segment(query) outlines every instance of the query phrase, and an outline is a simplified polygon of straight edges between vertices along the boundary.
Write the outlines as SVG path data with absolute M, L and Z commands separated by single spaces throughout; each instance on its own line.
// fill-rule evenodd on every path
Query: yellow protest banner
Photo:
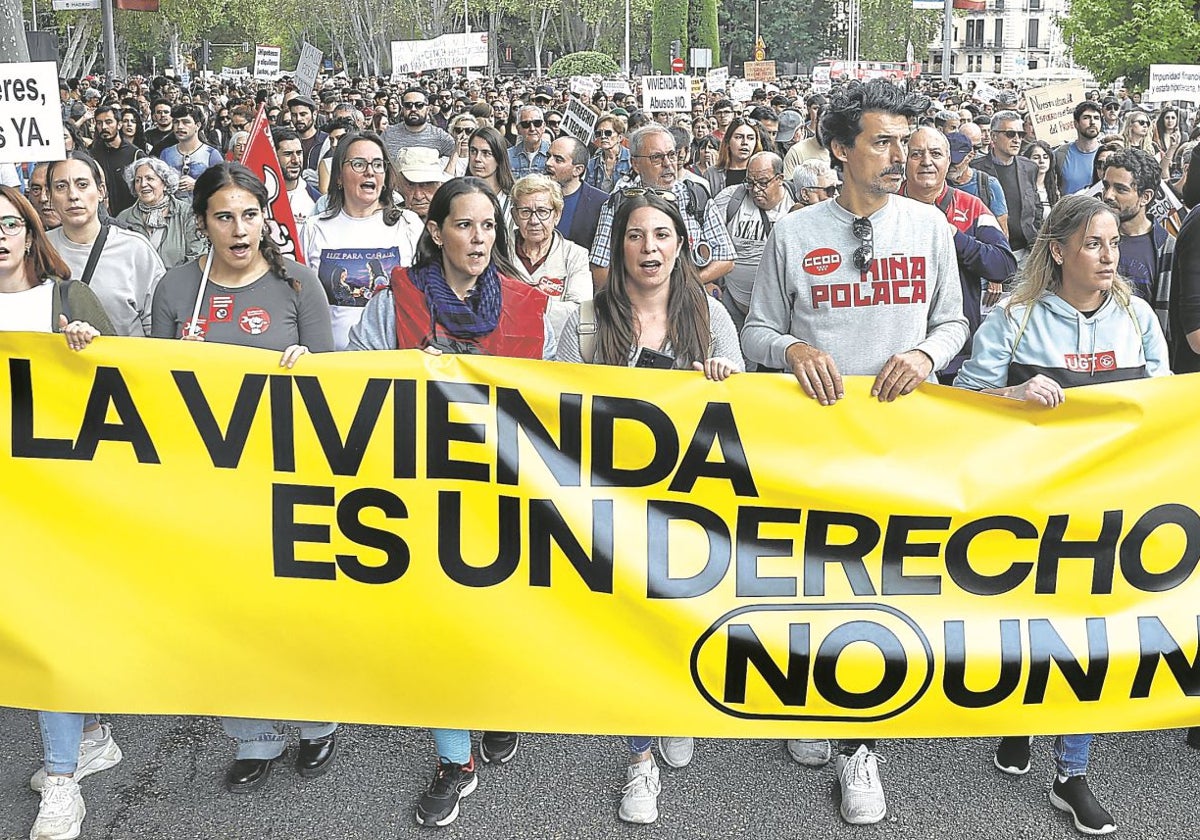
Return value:
M 103 712 L 212 714 L 541 731 L 739 736 L 944 736 L 1105 731 L 1200 724 L 1198 461 L 1193 417 L 1200 381 L 1191 376 L 1073 390 L 1055 411 L 930 385 L 889 405 L 869 399 L 869 380 L 848 379 L 846 399 L 827 409 L 804 397 L 789 376 L 744 375 L 716 384 L 697 374 L 397 352 L 308 355 L 289 373 L 271 353 L 227 346 L 103 338 L 82 354 L 67 351 L 60 337 L 0 334 L 0 424 L 4 546 L 0 598 L 0 705 Z

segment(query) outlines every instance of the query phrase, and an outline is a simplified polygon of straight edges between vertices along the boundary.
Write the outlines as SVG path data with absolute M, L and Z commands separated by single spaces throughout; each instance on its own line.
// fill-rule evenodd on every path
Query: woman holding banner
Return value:
M 153 337 L 242 345 L 281 352 L 280 366 L 291 368 L 304 353 L 333 351 L 333 339 L 326 299 L 313 271 L 283 257 L 269 235 L 265 222 L 269 202 L 266 188 L 247 167 L 234 163 L 224 163 L 208 168 L 195 182 L 192 205 L 198 229 L 210 239 L 210 253 L 167 272 L 154 294 L 152 332 Z M 282 755 L 290 725 L 300 729 L 296 768 L 302 777 L 315 777 L 327 771 L 336 753 L 336 723 L 222 718 L 223 729 L 238 742 L 236 758 L 224 777 L 228 791 L 246 794 L 264 785 L 274 761 Z
M 611 271 L 607 285 L 568 319 L 559 344 L 558 361 L 641 367 L 660 367 L 701 372 L 709 379 L 719 381 L 745 369 L 737 332 L 723 304 L 705 293 L 687 251 L 688 235 L 684 220 L 670 192 L 628 189 L 613 219 Z M 628 737 L 629 758 L 619 817 L 625 822 L 646 824 L 658 819 L 657 800 L 661 787 L 650 736 Z M 695 742 L 691 737 L 659 737 L 661 758 L 670 766 L 678 769 L 690 763 Z
M 16 189 L 0 185 L 0 331 L 62 332 L 72 350 L 84 350 L 97 335 L 114 335 L 114 329 L 98 298 L 87 285 L 70 279 L 70 269 L 49 243 L 37 212 Z M 41 794 L 41 805 L 29 837 L 36 839 L 78 836 L 86 811 L 78 782 L 85 777 L 117 765 L 123 756 L 107 724 L 101 724 L 95 715 L 40 711 L 38 717 L 43 743 L 43 765 L 30 780 L 30 787 Z
M 420 349 L 435 356 L 444 353 L 480 354 L 540 359 L 554 357 L 554 336 L 546 319 L 547 297 L 541 290 L 520 281 L 509 261 L 507 220 L 487 182 L 467 175 L 442 184 L 432 198 L 413 267 L 392 269 L 389 288 L 371 298 L 359 323 L 350 330 L 351 350 Z M 433 779 L 416 807 L 416 821 L 425 826 L 446 826 L 458 817 L 460 800 L 475 790 L 478 783 L 469 730 L 433 729 L 439 763 Z M 484 762 L 506 764 L 514 758 L 520 743 L 519 733 L 484 732 L 479 751 Z
M 996 306 L 975 335 L 972 356 L 961 368 L 954 386 L 1016 399 L 1051 409 L 1063 403 L 1067 387 L 1169 375 L 1166 344 L 1158 319 L 1148 304 L 1133 295 L 1129 282 L 1117 274 L 1120 235 L 1118 213 L 1095 198 L 1073 194 L 1060 199 L 1043 226 L 1011 297 Z M 1116 821 L 1091 793 L 1086 777 L 1092 734 L 1058 735 L 1053 743 L 1057 773 L 1048 796 L 1053 806 L 1071 814 L 1077 830 L 1088 835 L 1114 832 Z M 1023 775 L 1030 769 L 1030 736 L 1003 737 L 994 756 L 995 767 L 1008 774 Z M 1069 355 L 1091 360 L 1089 364 L 1066 367 L 1063 359 Z

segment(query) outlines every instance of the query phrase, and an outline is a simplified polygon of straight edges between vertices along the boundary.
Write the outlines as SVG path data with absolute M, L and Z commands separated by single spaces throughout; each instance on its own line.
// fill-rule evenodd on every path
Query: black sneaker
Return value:
M 1191 727 L 1187 733 L 1187 743 L 1191 748 L 1200 749 L 1200 727 Z
M 1031 747 L 1032 737 L 1026 736 L 1003 737 L 997 747 L 994 757 L 994 765 L 1003 772 L 1012 775 L 1025 775 L 1030 769 Z
M 480 744 L 480 755 L 485 763 L 497 763 L 502 765 L 507 763 L 515 757 L 520 743 L 520 734 L 508 732 L 484 732 Z
M 1050 801 L 1053 806 L 1072 815 L 1076 829 L 1085 834 L 1094 835 L 1108 834 L 1116 830 L 1115 820 L 1090 791 L 1085 775 L 1069 777 L 1066 781 L 1060 781 L 1056 775 L 1049 794 Z
M 445 826 L 451 824 L 457 818 L 459 811 L 459 801 L 476 789 L 478 782 L 473 756 L 467 765 L 462 765 L 451 762 L 441 761 L 430 785 L 419 801 L 416 811 L 417 824 L 429 826 Z

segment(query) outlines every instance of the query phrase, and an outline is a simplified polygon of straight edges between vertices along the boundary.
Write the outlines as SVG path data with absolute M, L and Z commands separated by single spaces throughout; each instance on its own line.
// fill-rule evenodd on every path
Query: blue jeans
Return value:
M 73 773 L 77 766 L 78 756 L 84 729 L 98 724 L 98 718 L 94 715 L 87 715 L 76 713 L 39 712 L 39 725 L 43 742 L 43 761 L 45 771 L 50 774 L 61 775 Z
M 456 764 L 467 764 L 471 759 L 471 739 L 469 730 L 435 728 L 431 730 L 434 738 L 437 751 L 440 758 Z
M 338 727 L 338 723 L 320 723 L 297 721 L 269 720 L 222 717 L 221 722 L 225 733 L 238 741 L 236 759 L 267 760 L 277 758 L 283 753 L 286 742 L 288 728 L 293 726 L 299 728 L 299 737 L 303 739 L 315 739 L 329 737 Z
M 1060 776 L 1069 777 L 1086 775 L 1090 751 L 1090 745 L 1094 736 L 1090 734 L 1076 735 L 1058 735 L 1054 741 L 1054 753 L 1057 772 Z
M 635 755 L 649 751 L 652 748 L 653 738 L 649 736 L 628 736 L 627 741 L 630 754 Z

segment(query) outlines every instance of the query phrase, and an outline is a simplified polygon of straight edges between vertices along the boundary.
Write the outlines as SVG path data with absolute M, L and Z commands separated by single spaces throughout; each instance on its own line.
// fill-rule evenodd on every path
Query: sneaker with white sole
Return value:
M 485 763 L 507 764 L 516 756 L 521 740 L 520 733 L 496 731 L 488 731 L 483 734 L 479 746 L 480 755 Z
M 820 767 L 827 763 L 831 756 L 831 745 L 829 740 L 823 739 L 788 739 L 786 744 L 789 755 L 796 763 L 810 767 Z
M 874 824 L 882 820 L 886 814 L 886 804 L 878 769 L 878 762 L 887 760 L 871 751 L 864 744 L 852 755 L 839 754 L 834 764 L 841 790 L 840 816 L 849 824 L 858 825 Z
M 465 765 L 441 760 L 431 784 L 420 799 L 416 809 L 416 820 L 418 824 L 429 826 L 445 826 L 453 823 L 459 813 L 459 801 L 477 789 L 478 781 L 474 757 Z
M 1031 736 L 1012 736 L 1002 738 L 997 747 L 993 760 L 995 766 L 1004 773 L 1012 775 L 1024 775 L 1030 770 L 1031 762 L 1031 744 L 1033 740 Z
M 78 756 L 76 769 L 72 777 L 78 782 L 90 775 L 112 768 L 122 760 L 123 754 L 113 738 L 108 724 L 102 724 L 97 737 L 82 740 Z M 29 783 L 32 790 L 40 793 L 47 775 L 44 767 L 38 769 L 32 776 Z
M 620 820 L 637 824 L 651 824 L 658 819 L 657 799 L 661 790 L 659 769 L 652 757 L 628 766 L 627 773 L 627 782 L 624 787 L 619 813 Z
M 658 741 L 659 751 L 664 761 L 668 766 L 678 769 L 686 766 L 691 762 L 694 751 L 694 739 L 690 737 L 660 737 Z
M 30 831 L 30 840 L 74 840 L 80 835 L 82 823 L 86 814 L 86 809 L 78 783 L 74 778 L 65 776 L 48 776 L 43 784 L 38 815 Z
M 1092 793 L 1084 775 L 1068 777 L 1064 782 L 1056 776 L 1049 794 L 1050 803 L 1056 808 L 1071 814 L 1076 829 L 1082 833 L 1090 835 L 1102 835 L 1116 831 L 1116 822 L 1107 810 L 1102 806 Z

